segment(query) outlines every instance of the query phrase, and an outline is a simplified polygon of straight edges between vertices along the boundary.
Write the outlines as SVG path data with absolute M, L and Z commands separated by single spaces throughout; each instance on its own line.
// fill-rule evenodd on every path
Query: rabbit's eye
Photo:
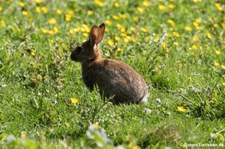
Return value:
M 82 47 L 77 47 L 77 52 L 80 53 L 82 49 Z

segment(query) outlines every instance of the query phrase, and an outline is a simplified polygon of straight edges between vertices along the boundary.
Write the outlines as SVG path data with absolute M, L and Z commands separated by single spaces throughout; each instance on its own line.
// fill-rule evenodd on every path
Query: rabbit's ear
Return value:
M 98 44 L 99 28 L 100 27 L 95 26 L 94 25 L 91 29 L 89 37 L 92 47 L 93 46 L 96 44 Z
M 105 30 L 105 24 L 103 22 L 99 27 L 98 39 L 98 43 L 100 43 L 102 40 L 104 36 Z

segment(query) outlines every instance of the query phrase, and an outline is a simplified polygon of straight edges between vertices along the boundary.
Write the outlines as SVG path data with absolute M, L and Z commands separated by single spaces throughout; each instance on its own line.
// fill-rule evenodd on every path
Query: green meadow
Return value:
M 60 148 L 136 149 L 147 148 L 151 149 L 194 148 L 225 148 L 225 4 L 225 0 L 104 0 L 11 0 L 0 0 L 0 148 L 22 148 L 35 149 Z M 78 45 L 88 39 L 90 30 L 93 25 L 100 25 L 103 21 L 106 25 L 106 32 L 100 47 L 103 57 L 124 61 L 140 73 L 145 79 L 149 87 L 150 96 L 146 104 L 123 104 L 115 105 L 111 103 L 109 99 L 104 99 L 99 95 L 97 86 L 92 93 L 87 89 L 82 80 L 80 64 L 70 60 L 71 51 Z

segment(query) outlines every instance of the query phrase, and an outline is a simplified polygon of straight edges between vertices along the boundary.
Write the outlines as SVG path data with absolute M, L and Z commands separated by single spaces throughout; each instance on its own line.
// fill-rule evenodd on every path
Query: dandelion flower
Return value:
M 161 42 L 161 46 L 165 49 L 167 46 L 165 42 Z
M 216 3 L 215 6 L 219 11 L 223 11 L 223 8 L 221 4 L 220 3 Z
M 115 39 L 118 43 L 120 41 L 120 37 L 118 36 L 116 36 Z
M 40 7 L 38 5 L 35 9 L 37 13 L 41 13 L 42 11 Z
M 200 39 L 198 38 L 200 37 L 194 36 L 192 39 L 193 42 L 199 42 Z
M 66 14 L 65 17 L 67 22 L 71 21 L 72 15 L 68 14 Z
M 48 8 L 44 6 L 45 7 L 41 7 L 42 12 L 45 14 L 49 13 L 48 12 Z
M 215 52 L 217 55 L 221 55 L 221 51 L 220 50 L 216 50 Z
M 143 27 L 141 29 L 142 32 L 147 33 L 148 31 L 148 29 Z
M 217 67 L 220 66 L 220 63 L 215 61 L 213 64 L 215 64 L 213 65 Z
M 20 7 L 24 7 L 25 5 L 25 3 L 21 1 L 20 0 L 19 5 Z
M 134 16 L 133 19 L 133 21 L 137 22 L 139 19 L 137 16 Z
M 179 33 L 175 31 L 173 32 L 173 36 L 178 37 L 179 37 Z
M 76 98 L 71 98 L 71 102 L 74 104 L 76 104 L 80 101 Z
M 119 6 L 121 5 L 117 2 L 113 4 L 115 5 L 114 6 L 117 8 L 121 7 Z
M 111 47 L 114 46 L 114 43 L 112 39 L 110 39 L 109 38 L 108 43 Z
M 110 25 L 112 24 L 112 21 L 108 20 L 105 20 L 105 24 Z
M 146 0 L 144 0 L 142 4 L 144 5 L 142 6 L 149 7 L 150 6 L 150 2 Z
M 221 65 L 221 67 L 224 71 L 225 69 L 225 65 Z
M 62 15 L 62 10 L 61 9 L 57 9 L 56 12 L 56 13 L 60 15 L 61 13 Z
M 166 10 L 166 6 L 164 5 L 160 5 L 159 4 L 158 9 L 164 11 L 162 10 Z
M 100 0 L 94 0 L 95 4 L 99 6 L 100 7 L 104 7 L 105 5 L 105 3 Z
M 224 82 L 222 84 L 225 88 L 225 82 Z
M 194 3 L 198 3 L 202 0 L 193 0 Z
M 22 131 L 20 136 L 22 139 L 26 138 L 26 132 Z
M 33 0 L 34 2 L 38 4 L 42 3 L 42 0 Z
M 2 27 L 6 27 L 6 23 L 5 20 L 1 20 L 1 25 Z
M 52 18 L 48 20 L 48 23 L 52 25 L 57 24 L 57 22 L 55 18 Z
M 139 7 L 137 8 L 138 12 L 143 13 L 144 11 L 145 10 L 141 7 Z
M 3 10 L 3 7 L 0 6 L 0 12 L 4 11 Z
M 94 11 L 90 10 L 89 11 L 88 9 L 87 14 L 90 15 L 94 14 Z
M 210 39 L 212 39 L 212 34 L 208 31 L 207 30 L 206 36 Z
M 169 4 L 168 6 L 172 11 L 175 7 L 175 5 L 173 4 Z
M 183 113 L 187 112 L 187 110 L 183 105 L 179 105 L 178 107 L 177 105 L 177 108 L 179 112 L 183 112 Z
M 26 16 L 28 15 L 28 11 L 24 11 L 26 10 L 22 11 L 22 13 L 25 17 Z
M 114 15 L 111 17 L 115 20 L 119 20 L 119 17 L 115 15 Z
M 175 24 L 173 20 L 171 19 L 167 20 L 167 21 L 170 25 L 175 26 Z
M 188 31 L 192 31 L 192 28 L 189 26 L 185 26 L 185 30 Z

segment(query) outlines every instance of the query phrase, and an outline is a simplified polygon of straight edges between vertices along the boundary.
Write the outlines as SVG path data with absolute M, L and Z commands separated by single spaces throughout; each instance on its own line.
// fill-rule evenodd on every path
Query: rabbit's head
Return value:
M 90 32 L 89 39 L 83 43 L 79 46 L 78 46 L 72 51 L 71 55 L 71 59 L 74 61 L 80 62 L 82 63 L 90 60 L 94 60 L 101 56 L 99 49 L 99 45 L 103 38 L 105 30 L 105 25 L 103 22 L 100 26 L 96 26 L 96 25 L 92 27 Z

